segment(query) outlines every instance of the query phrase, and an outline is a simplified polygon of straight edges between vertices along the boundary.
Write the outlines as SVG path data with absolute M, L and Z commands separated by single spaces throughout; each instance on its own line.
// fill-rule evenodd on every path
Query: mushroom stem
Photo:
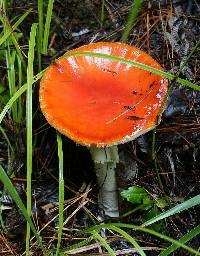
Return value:
M 91 147 L 90 150 L 93 161 L 94 161 L 95 169 L 97 180 L 99 187 L 98 204 L 100 212 L 102 212 L 104 217 L 104 215 L 110 217 L 119 217 L 118 200 L 117 190 L 116 175 L 115 171 L 116 165 L 119 161 L 118 149 L 116 145 L 111 147 L 103 148 Z

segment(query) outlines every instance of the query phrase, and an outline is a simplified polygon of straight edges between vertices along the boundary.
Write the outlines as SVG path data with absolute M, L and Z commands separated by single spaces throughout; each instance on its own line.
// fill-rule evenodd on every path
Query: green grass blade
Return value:
M 12 106 L 15 101 L 27 90 L 27 84 L 24 84 L 13 96 L 7 103 L 0 114 L 0 125 L 2 121 L 8 111 Z M 42 71 L 35 76 L 34 77 L 34 82 L 38 81 L 43 75 L 45 71 L 44 69 L 43 71 Z
M 101 0 L 101 10 L 100 23 L 100 24 L 102 28 L 104 23 L 105 17 L 105 0 Z
M 0 0 L 0 7 L 3 14 L 5 12 L 7 8 L 7 1 L 1 0 Z
M 103 228 L 111 229 L 114 227 L 127 228 L 141 231 L 147 233 L 164 240 L 169 242 L 190 252 L 193 254 L 200 256 L 200 252 L 190 247 L 185 245 L 185 244 L 175 240 L 170 237 L 167 236 L 150 229 L 139 226 L 134 225 L 130 224 L 116 223 L 112 223 L 110 224 L 102 224 L 91 227 L 81 232 L 82 233 L 91 233 L 94 231 L 98 231 Z
M 59 167 L 59 222 L 58 237 L 57 248 L 56 252 L 56 256 L 60 255 L 59 254 L 59 251 L 61 243 L 62 233 L 63 224 L 63 220 L 64 202 L 64 186 L 63 169 L 63 156 L 62 143 L 62 139 L 60 134 L 57 134 L 57 141 L 58 149 Z
M 93 238 L 98 240 L 104 247 L 109 253 L 111 256 L 116 256 L 116 255 L 115 253 L 109 245 L 102 236 L 97 233 L 99 232 L 96 232 L 95 230 L 91 232 L 93 236 Z
M 18 70 L 18 89 L 21 88 L 23 79 L 23 76 L 22 63 L 20 58 L 18 54 L 17 56 Z M 20 123 L 21 123 L 23 111 L 23 105 L 21 95 L 18 100 L 17 109 L 17 122 Z
M 42 250 L 43 250 L 43 246 L 40 238 L 30 217 L 27 212 L 26 208 L 23 203 L 16 190 L 9 178 L 5 172 L 1 165 L 0 166 L 0 179 L 2 183 L 3 183 L 6 190 L 11 196 L 21 211 L 25 218 L 29 224 L 31 228 L 31 229 L 35 236 Z
M 198 195 L 172 208 L 171 209 L 160 214 L 156 217 L 144 223 L 144 226 L 147 226 L 152 224 L 158 221 L 181 212 L 182 211 L 186 210 L 190 208 L 200 204 L 200 195 Z
M 186 234 L 178 240 L 181 243 L 185 243 L 189 241 L 195 237 L 200 234 L 200 225 L 198 225 L 198 226 Z M 167 256 L 173 252 L 178 248 L 178 246 L 174 244 L 172 244 L 172 245 L 159 254 L 159 256 Z
M 15 80 L 16 82 L 15 75 L 15 71 L 16 73 L 15 66 L 15 62 L 16 52 L 14 49 L 11 53 L 9 44 L 7 44 L 6 56 L 7 74 L 8 79 L 9 91 L 10 97 L 12 97 L 16 92 L 16 87 Z M 12 107 L 12 116 L 15 124 L 17 121 L 17 103 L 15 102 Z
M 43 0 L 38 0 L 38 33 L 39 39 L 38 43 L 39 41 L 39 47 L 41 53 L 42 51 L 42 47 L 43 31 Z
M 48 46 L 49 33 L 50 29 L 50 25 L 52 17 L 53 6 L 54 0 L 49 0 L 47 9 L 47 13 L 45 25 L 44 31 L 43 42 L 43 54 L 47 54 Z
M 17 99 L 27 90 L 27 84 L 26 84 L 22 86 L 13 96 L 7 103 L 0 114 L 0 124 L 8 111 L 12 106 Z
M 136 19 L 138 15 L 139 10 L 141 7 L 143 0 L 135 0 L 133 3 L 133 4 L 131 8 L 129 16 L 126 24 L 125 27 L 121 40 L 121 42 L 126 43 L 129 35 L 136 21 Z
M 187 80 L 179 78 L 177 78 L 172 74 L 149 66 L 135 61 L 133 60 L 128 60 L 124 58 L 119 57 L 107 54 L 98 53 L 86 52 L 73 52 L 75 53 L 68 54 L 66 53 L 65 55 L 67 58 L 73 56 L 80 56 L 97 57 L 107 59 L 114 61 L 123 63 L 148 71 L 161 76 L 170 80 L 175 80 L 176 78 L 176 82 L 188 87 L 192 88 L 192 89 L 200 91 L 200 86 L 197 85 Z
M 31 215 L 32 203 L 31 194 L 32 196 L 31 190 L 31 186 L 32 166 L 32 86 L 34 82 L 33 75 L 34 52 L 35 45 L 35 41 L 37 26 L 38 25 L 34 23 L 31 27 L 30 37 L 29 44 L 28 60 L 27 75 L 27 88 L 26 109 L 26 120 L 27 140 L 27 212 L 30 217 Z M 30 226 L 28 221 L 27 223 L 26 244 L 26 255 L 29 255 L 29 251 L 30 243 L 29 245 L 30 237 Z
M 24 56 L 26 57 L 25 53 L 21 50 L 20 45 L 18 43 L 14 33 L 13 34 L 13 29 L 6 17 L 4 18 L 3 19 L 0 15 L 0 18 L 4 26 L 4 33 L 7 34 L 7 32 L 10 32 L 10 37 L 13 44 L 14 45 L 17 52 L 20 57 L 21 60 L 24 67 L 26 67 L 26 64 L 24 60 Z M 8 45 L 10 44 L 9 40 L 7 41 Z
M 43 33 L 43 0 L 38 0 L 38 27 L 37 40 L 38 56 L 38 70 L 41 71 L 41 57 L 42 49 Z
M 118 227 L 113 226 L 111 229 L 119 233 L 120 234 L 130 242 L 141 256 L 146 256 L 145 252 L 143 250 L 134 238 L 132 237 L 126 232 L 120 228 Z
M 187 57 L 180 67 L 179 70 L 176 75 L 178 77 L 182 71 L 183 69 L 189 61 L 195 52 L 200 46 L 200 40 L 198 40 L 196 44 L 191 50 Z
M 17 28 L 24 20 L 30 13 L 32 10 L 33 9 L 28 9 L 18 20 L 12 27 L 12 30 L 7 30 L 7 31 L 0 39 L 0 45 L 2 45 L 4 43 L 14 30 L 18 29 Z M 3 17 L 1 16 L 0 15 L 0 19 L 3 24 L 5 23 L 3 22 L 5 22 Z

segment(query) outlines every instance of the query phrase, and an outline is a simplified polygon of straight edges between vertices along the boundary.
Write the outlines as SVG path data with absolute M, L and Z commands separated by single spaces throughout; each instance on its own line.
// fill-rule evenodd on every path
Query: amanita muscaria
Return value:
M 97 178 L 99 186 L 99 208 L 109 217 L 119 217 L 115 171 L 116 165 L 119 160 L 117 146 L 115 145 L 130 141 L 154 128 L 156 124 L 156 119 L 161 107 L 162 102 L 167 92 L 168 82 L 160 76 L 129 65 L 111 60 L 98 57 L 84 56 L 72 56 L 68 57 L 64 55 L 57 60 L 48 68 L 43 77 L 40 84 L 40 103 L 41 109 L 48 122 L 61 133 L 80 144 L 85 145 L 90 149 L 92 158 L 94 161 Z M 102 53 L 116 56 L 142 63 L 158 69 L 162 69 L 160 65 L 147 54 L 137 48 L 120 43 L 102 42 L 82 46 L 66 53 L 69 54 L 76 52 L 83 52 Z

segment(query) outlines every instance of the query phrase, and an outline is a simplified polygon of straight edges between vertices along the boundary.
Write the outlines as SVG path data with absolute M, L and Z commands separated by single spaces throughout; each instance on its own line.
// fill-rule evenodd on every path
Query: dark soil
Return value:
M 168 205 L 163 211 L 199 194 L 200 188 L 200 135 L 200 96 L 199 92 L 182 86 L 178 83 L 173 85 L 162 120 L 155 133 L 155 151 L 152 152 L 152 144 L 153 132 L 144 135 L 132 142 L 119 147 L 120 153 L 120 163 L 118 167 L 118 174 L 119 192 L 131 186 L 136 185 L 144 187 L 154 198 L 167 198 Z M 199 38 L 199 17 L 200 11 L 198 1 L 169 1 L 144 1 L 136 23 L 129 36 L 128 43 L 134 45 L 147 52 L 163 66 L 167 71 L 175 73 Z M 105 21 L 101 28 L 100 21 L 101 0 L 69 0 L 63 1 L 57 0 L 54 4 L 54 9 L 51 27 L 50 44 L 48 55 L 42 57 L 42 65 L 44 69 L 57 58 L 69 50 L 91 42 L 106 41 L 119 41 L 133 0 L 113 0 L 105 1 Z M 38 107 L 38 83 L 34 90 L 34 107 L 35 113 L 33 122 L 35 146 L 33 156 L 33 216 L 36 226 L 39 230 L 43 229 L 40 234 L 48 249 L 55 248 L 57 241 L 56 237 L 58 222 L 56 215 L 58 214 L 58 166 L 56 136 L 56 131 L 47 124 Z M 64 219 L 66 223 L 63 230 L 62 248 L 82 240 L 83 236 L 77 232 L 98 222 L 97 195 L 98 191 L 93 170 L 93 165 L 88 150 L 63 137 L 64 151 L 65 189 L 65 206 Z M 12 143 L 18 147 L 15 153 L 9 160 L 4 138 L 0 138 L 0 163 L 14 176 L 13 181 L 22 199 L 26 203 L 26 156 L 25 123 L 21 125 L 20 132 L 13 128 L 12 119 L 8 116 L 3 125 Z M 26 222 L 10 197 L 6 194 L 0 198 L 1 205 L 9 207 L 1 213 L 6 227 L 6 234 L 1 229 L 0 255 L 22 255 L 25 249 Z M 176 240 L 200 224 L 200 207 L 196 206 L 175 216 L 167 218 L 160 231 Z M 23 14 L 29 7 L 33 8 L 32 12 L 20 26 L 20 30 L 24 35 L 21 41 L 21 46 L 27 53 L 27 45 L 31 24 L 37 20 L 37 3 L 33 1 L 16 1 L 11 1 L 8 13 L 10 21 L 14 16 Z M 165 241 L 160 241 L 149 235 L 138 232 L 134 234 L 144 248 L 149 248 L 146 255 L 158 255 L 160 249 L 170 246 Z M 196 52 L 180 75 L 199 85 L 199 61 L 200 53 Z M 109 239 L 113 240 L 112 245 L 119 255 L 137 255 L 132 249 L 131 245 L 123 239 L 108 232 Z M 146 211 L 139 211 L 120 220 L 123 223 L 140 224 L 144 222 Z M 100 252 L 97 248 L 74 253 L 73 255 L 109 255 Z M 121 213 L 125 213 L 135 207 L 120 197 L 120 205 Z M 200 245 L 200 238 L 197 237 L 188 243 L 192 247 L 198 249 Z M 178 249 L 173 255 L 185 256 L 190 254 L 185 251 Z M 32 255 L 42 255 L 32 242 Z M 1 80 L 6 82 L 6 76 L 0 70 Z M 80 197 L 85 192 L 85 198 Z

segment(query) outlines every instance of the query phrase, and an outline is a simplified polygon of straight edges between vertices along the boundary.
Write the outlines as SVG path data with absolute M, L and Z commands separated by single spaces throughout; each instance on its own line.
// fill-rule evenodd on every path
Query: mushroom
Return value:
M 41 110 L 49 123 L 60 132 L 76 142 L 89 148 L 94 162 L 97 179 L 99 187 L 99 197 L 98 202 L 100 210 L 108 217 L 119 217 L 117 189 L 115 174 L 115 169 L 119 159 L 117 145 L 123 143 L 130 141 L 154 128 L 156 124 L 156 119 L 160 109 L 163 100 L 167 92 L 168 82 L 164 79 L 157 75 L 130 65 L 99 57 L 83 56 L 73 56 L 67 57 L 64 55 L 54 62 L 46 71 L 41 81 L 39 94 Z M 100 42 L 82 46 L 82 47 L 72 50 L 67 53 L 82 52 L 102 53 L 121 57 L 142 63 L 158 69 L 162 69 L 160 65 L 147 54 L 137 48 L 125 44 L 110 42 Z

